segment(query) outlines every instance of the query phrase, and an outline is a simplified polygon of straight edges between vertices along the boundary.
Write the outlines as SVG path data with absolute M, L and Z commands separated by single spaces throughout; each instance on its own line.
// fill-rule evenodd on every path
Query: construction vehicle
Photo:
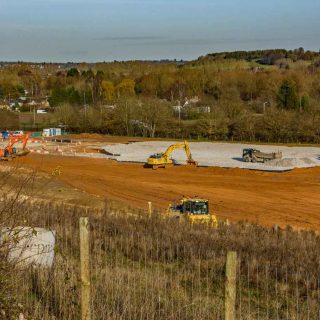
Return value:
M 248 149 L 243 149 L 243 153 L 242 157 L 245 162 L 264 162 L 276 159 L 281 159 L 282 157 L 282 152 L 279 151 L 279 152 L 268 153 L 262 152 L 259 150 L 251 148 L 246 148 Z
M 178 149 L 184 149 L 186 153 L 187 157 L 187 164 L 189 165 L 198 166 L 198 162 L 193 159 L 192 156 L 189 146 L 188 142 L 184 141 L 183 143 L 177 143 L 170 146 L 167 149 L 164 153 L 157 153 L 150 156 L 147 160 L 146 166 L 148 167 L 152 167 L 154 169 L 161 168 L 165 168 L 169 166 L 173 166 L 174 164 L 174 160 L 170 158 L 171 153 L 175 150 Z
M 26 147 L 29 138 L 29 134 L 22 134 L 20 135 L 12 136 L 9 141 L 7 145 L 7 146 L 2 149 L 0 149 L 0 160 L 10 161 L 14 158 L 18 156 L 22 156 L 26 155 L 30 152 L 29 151 Z M 21 142 L 22 144 L 22 149 L 18 151 L 14 146 L 15 144 Z
M 174 203 L 169 205 L 167 212 L 168 216 L 173 218 L 180 219 L 184 219 L 192 224 L 197 223 L 204 223 L 209 225 L 213 227 L 217 227 L 218 223 L 216 215 L 212 213 L 210 213 L 209 208 L 209 200 L 196 197 L 192 198 L 187 197 L 183 197 L 178 203 L 179 204 Z

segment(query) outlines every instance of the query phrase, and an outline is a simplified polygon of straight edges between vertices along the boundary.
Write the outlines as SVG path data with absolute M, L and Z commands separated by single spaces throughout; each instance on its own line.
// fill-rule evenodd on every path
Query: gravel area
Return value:
M 201 142 L 191 142 L 189 144 L 194 159 L 198 162 L 200 166 L 215 166 L 233 168 L 243 168 L 256 170 L 273 171 L 286 171 L 295 168 L 305 168 L 309 167 L 320 166 L 320 148 L 316 147 L 293 147 L 269 145 L 252 145 L 237 143 L 223 143 Z M 167 147 L 176 142 L 170 141 L 151 141 L 149 142 L 139 142 L 127 144 L 119 144 L 107 145 L 103 148 L 107 154 L 105 158 L 114 159 L 121 162 L 139 162 L 144 163 L 151 154 L 165 151 Z M 247 163 L 242 161 L 242 149 L 251 147 L 258 149 L 263 152 L 274 152 L 281 151 L 283 155 L 282 159 L 274 160 L 264 163 Z M 175 150 L 171 156 L 178 164 L 185 164 L 186 156 L 183 150 Z

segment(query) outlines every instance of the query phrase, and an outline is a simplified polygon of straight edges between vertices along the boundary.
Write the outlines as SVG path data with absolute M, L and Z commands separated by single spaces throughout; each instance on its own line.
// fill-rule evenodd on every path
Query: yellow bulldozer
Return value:
M 184 143 L 177 143 L 169 146 L 165 152 L 163 153 L 157 153 L 152 155 L 148 158 L 146 163 L 146 167 L 150 167 L 154 169 L 161 168 L 165 168 L 169 166 L 173 166 L 174 164 L 174 160 L 170 158 L 170 156 L 174 150 L 179 149 L 184 149 L 186 153 L 187 157 L 187 164 L 190 165 L 194 166 L 198 166 L 198 162 L 193 159 L 192 156 L 189 145 L 187 141 L 182 142 Z
M 188 197 L 183 197 L 178 203 L 174 202 L 175 203 L 170 204 L 167 210 L 167 215 L 172 218 L 183 219 L 191 223 L 191 224 L 198 223 L 204 223 L 211 226 L 215 228 L 218 226 L 217 216 L 209 210 L 209 200 L 196 197 L 192 198 Z

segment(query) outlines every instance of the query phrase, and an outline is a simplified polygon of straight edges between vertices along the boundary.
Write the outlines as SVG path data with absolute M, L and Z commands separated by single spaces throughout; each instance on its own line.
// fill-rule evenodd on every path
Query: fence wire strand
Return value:
M 114 208 L 90 212 L 90 247 L 91 301 L 92 319 L 118 319 L 147 320 L 174 319 L 181 320 L 198 319 L 224 319 L 224 287 L 225 281 L 226 247 L 221 246 L 231 229 L 224 229 L 207 231 L 206 227 L 191 227 L 175 221 L 167 221 L 159 217 L 158 213 L 154 212 L 151 218 L 140 211 L 130 215 Z M 17 281 L 15 291 L 20 308 L 26 319 L 80 319 L 80 290 L 79 241 L 78 218 L 86 213 L 83 209 L 47 205 L 34 207 L 25 224 L 46 228 L 56 232 L 55 262 L 51 269 L 28 267 L 17 273 Z M 311 271 L 297 260 L 289 264 L 271 256 L 266 260 L 251 252 L 245 251 L 239 246 L 237 272 L 236 319 L 243 320 L 291 319 L 296 320 L 320 320 L 320 269 Z M 42 212 L 38 216 L 34 212 Z M 283 239 L 290 236 L 284 234 Z

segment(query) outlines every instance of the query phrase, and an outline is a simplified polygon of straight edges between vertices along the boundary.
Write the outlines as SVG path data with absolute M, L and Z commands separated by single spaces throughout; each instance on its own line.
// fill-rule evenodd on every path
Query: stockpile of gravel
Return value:
M 222 143 L 200 142 L 191 142 L 190 147 L 193 157 L 198 162 L 200 166 L 215 166 L 231 168 L 242 168 L 258 170 L 273 171 L 283 171 L 290 170 L 294 168 L 303 168 L 307 167 L 320 166 L 320 148 L 314 147 L 292 147 L 282 146 L 260 145 L 252 145 L 236 143 Z M 137 162 L 144 163 L 150 155 L 155 153 L 164 152 L 166 148 L 176 142 L 172 141 L 151 141 L 147 142 L 139 142 L 127 144 L 118 144 L 108 145 L 103 148 L 107 154 L 105 157 L 119 161 L 130 162 Z M 258 149 L 263 152 L 276 152 L 281 151 L 283 155 L 283 159 L 269 161 L 264 163 L 247 163 L 242 160 L 242 150 L 245 148 L 253 148 Z M 176 150 L 172 153 L 172 157 L 177 164 L 186 164 L 186 156 L 184 150 Z
M 315 161 L 315 160 L 308 158 L 284 158 L 282 159 L 272 160 L 268 162 L 268 165 L 278 167 L 303 167 L 316 166 L 320 164 Z

